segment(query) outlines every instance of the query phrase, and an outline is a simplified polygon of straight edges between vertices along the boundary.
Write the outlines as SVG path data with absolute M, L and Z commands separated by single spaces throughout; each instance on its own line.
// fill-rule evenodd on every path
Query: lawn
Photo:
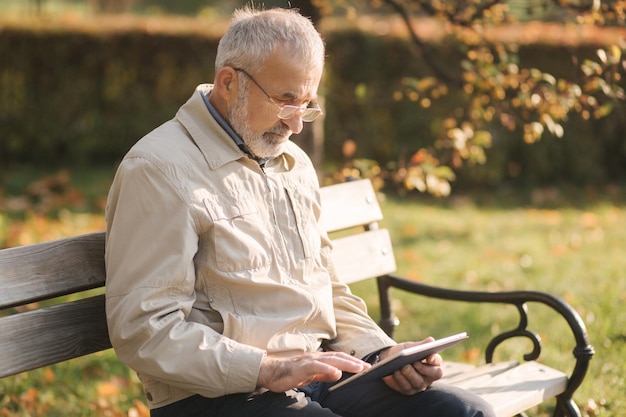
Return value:
M 445 201 L 422 197 L 400 199 L 384 198 L 385 225 L 394 237 L 399 273 L 422 282 L 457 288 L 484 290 L 532 289 L 550 292 L 562 297 L 574 306 L 586 322 L 591 340 L 596 350 L 587 379 L 574 397 L 586 416 L 620 417 L 626 409 L 625 391 L 626 358 L 626 258 L 622 255 L 626 241 L 626 212 L 622 190 L 565 192 L 552 189 L 528 193 L 455 195 Z M 137 378 L 120 363 L 110 350 L 51 367 L 0 380 L 0 416 L 148 416 Z M 46 176 L 30 169 L 2 175 L 0 186 L 0 247 L 18 245 L 103 229 L 104 196 L 112 177 L 111 170 L 62 171 Z M 479 363 L 483 360 L 478 348 L 492 333 L 515 324 L 509 311 L 418 299 L 397 293 L 395 310 L 402 322 L 396 337 L 401 340 L 421 338 L 427 335 L 442 336 L 461 330 L 470 332 L 471 341 L 446 353 L 446 358 Z M 572 344 L 563 329 L 565 324 L 546 309 L 531 305 L 531 328 L 539 332 L 546 346 L 541 358 L 545 362 L 567 366 Z M 354 290 L 366 299 L 374 317 L 377 313 L 374 281 L 356 285 Z M 517 355 L 517 350 L 507 344 L 502 353 Z M 541 408 L 528 415 L 543 416 L 547 409 Z

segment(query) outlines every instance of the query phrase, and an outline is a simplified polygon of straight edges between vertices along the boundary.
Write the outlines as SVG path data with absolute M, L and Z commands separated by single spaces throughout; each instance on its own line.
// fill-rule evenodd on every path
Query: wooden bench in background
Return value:
M 330 234 L 341 231 L 334 240 L 334 256 L 339 274 L 348 284 L 375 277 L 378 284 L 382 326 L 391 336 L 398 322 L 392 311 L 391 289 L 395 288 L 405 292 L 441 300 L 512 305 L 519 313 L 518 327 L 495 336 L 484 349 L 486 365 L 477 367 L 463 363 L 446 363 L 444 381 L 476 392 L 492 404 L 500 417 L 523 415 L 525 411 L 547 400 L 556 399 L 554 416 L 581 416 L 572 396 L 586 375 L 588 364 L 594 352 L 589 343 L 584 323 L 574 309 L 559 298 L 546 293 L 525 291 L 503 292 L 469 292 L 430 286 L 393 275 L 396 268 L 391 239 L 387 230 L 377 227 L 382 215 L 374 190 L 368 179 L 322 187 L 323 221 Z M 0 378 L 13 375 L 110 348 L 102 292 L 105 282 L 104 251 L 105 234 L 101 232 L 14 248 L 0 249 Z M 539 338 L 529 327 L 527 303 L 540 303 L 554 309 L 571 329 L 574 339 L 571 375 L 537 362 L 542 348 Z M 493 363 L 495 349 L 504 341 L 516 337 L 530 339 L 534 347 L 522 363 L 511 361 Z M 28 304 L 79 293 L 81 297 L 74 301 L 62 301 L 54 305 L 33 310 L 22 308 Z

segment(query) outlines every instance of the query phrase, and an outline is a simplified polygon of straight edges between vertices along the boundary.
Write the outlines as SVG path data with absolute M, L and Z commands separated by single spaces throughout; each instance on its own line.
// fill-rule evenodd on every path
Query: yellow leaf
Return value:
M 610 53 L 613 58 L 614 62 L 616 62 L 616 63 L 620 61 L 622 54 L 622 52 L 619 46 L 617 45 L 611 45 L 609 48 Z
M 98 383 L 97 389 L 98 395 L 101 397 L 113 397 L 119 395 L 120 390 L 118 386 L 117 385 L 110 382 L 103 382 L 99 384 Z
M 137 416 L 140 417 L 149 417 L 150 415 L 150 411 L 148 407 L 142 402 L 136 399 L 135 399 L 133 403 L 134 403 L 134 408 L 137 412 Z
M 470 362 L 476 361 L 480 356 L 480 350 L 476 348 L 471 348 L 463 353 L 462 355 L 464 360 Z
M 38 392 L 35 388 L 29 388 L 28 390 L 23 393 L 20 397 L 21 400 L 24 405 L 29 404 L 35 404 L 37 400 Z
M 55 379 L 55 375 L 54 371 L 50 368 L 46 368 L 44 372 L 44 380 L 46 383 L 50 383 L 54 381 Z

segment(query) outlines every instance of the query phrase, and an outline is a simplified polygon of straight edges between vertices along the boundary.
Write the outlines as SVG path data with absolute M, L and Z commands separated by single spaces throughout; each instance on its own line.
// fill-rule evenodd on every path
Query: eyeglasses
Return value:
M 307 107 L 313 104 L 313 102 L 300 106 L 281 104 L 277 103 L 246 70 L 239 68 L 233 68 L 233 69 L 246 75 L 264 94 L 272 103 L 279 107 L 279 111 L 277 117 L 283 120 L 287 120 L 299 115 L 304 122 L 312 122 L 319 116 L 322 114 L 322 110 L 318 107 Z

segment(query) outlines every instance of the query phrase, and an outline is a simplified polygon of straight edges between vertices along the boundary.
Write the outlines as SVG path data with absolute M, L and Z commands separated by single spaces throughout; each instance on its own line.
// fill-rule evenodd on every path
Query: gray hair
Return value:
M 294 9 L 284 9 L 278 8 L 266 10 L 255 10 L 249 7 L 244 7 L 234 12 L 230 26 L 220 41 L 218 46 L 215 64 L 216 73 L 225 66 L 240 67 L 252 72 L 258 71 L 264 64 L 269 57 L 273 53 L 280 47 L 286 47 L 288 53 L 304 65 L 321 67 L 324 63 L 325 47 L 322 39 L 310 20 L 300 14 Z

